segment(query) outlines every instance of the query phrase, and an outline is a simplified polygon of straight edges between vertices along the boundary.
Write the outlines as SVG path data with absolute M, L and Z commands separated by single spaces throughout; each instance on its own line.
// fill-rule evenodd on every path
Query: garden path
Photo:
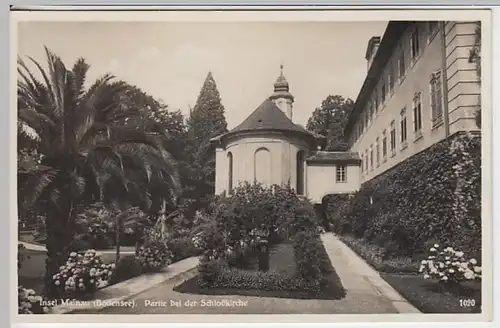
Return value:
M 339 300 L 307 300 L 227 295 L 222 296 L 183 294 L 173 291 L 174 287 L 182 282 L 177 278 L 152 287 L 134 296 L 135 304 L 134 308 L 114 307 L 105 308 L 99 311 L 79 311 L 75 313 L 120 314 L 278 314 L 372 314 L 395 313 L 414 313 L 418 311 L 410 305 L 386 283 L 380 277 L 376 271 L 369 266 L 335 236 L 329 232 L 321 236 L 329 257 L 347 292 L 346 298 Z M 221 303 L 246 304 L 243 306 L 233 306 L 215 305 L 217 301 Z M 190 279 L 184 275 L 183 279 Z M 190 275 L 196 275 L 195 271 Z M 152 305 L 154 301 L 158 302 Z
M 27 250 L 46 252 L 46 247 L 42 245 L 30 243 L 22 241 L 18 241 L 18 243 L 23 245 Z M 134 254 L 135 252 L 134 247 L 132 246 L 121 246 L 121 250 L 120 253 L 123 254 Z M 98 254 L 115 254 L 117 251 L 113 248 L 114 249 L 98 250 L 97 251 Z

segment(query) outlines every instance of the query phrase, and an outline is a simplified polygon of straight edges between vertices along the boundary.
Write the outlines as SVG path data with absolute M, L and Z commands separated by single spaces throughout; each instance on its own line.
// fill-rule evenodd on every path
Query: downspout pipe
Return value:
M 442 87 L 443 93 L 443 122 L 445 130 L 445 138 L 448 138 L 450 134 L 449 117 L 448 87 L 447 66 L 446 45 L 447 47 L 446 40 L 446 22 L 441 20 L 440 25 L 442 56 L 442 69 L 443 89 Z

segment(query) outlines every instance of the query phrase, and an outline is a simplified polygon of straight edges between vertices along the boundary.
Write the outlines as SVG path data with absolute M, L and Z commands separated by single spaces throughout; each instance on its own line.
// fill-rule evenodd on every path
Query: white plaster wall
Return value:
M 226 190 L 228 182 L 227 180 L 228 176 L 226 173 L 228 164 L 227 161 L 227 155 L 226 151 L 222 148 L 217 148 L 215 158 L 216 162 L 215 175 L 215 194 L 219 194 Z
M 235 138 L 229 141 L 225 149 L 216 149 L 216 193 L 219 194 L 226 190 L 228 186 L 229 168 L 227 157 L 228 152 L 231 152 L 233 156 L 233 187 L 235 187 L 240 183 L 245 182 L 254 183 L 256 171 L 261 172 L 268 172 L 269 179 L 268 184 L 279 184 L 283 185 L 290 182 L 293 188 L 296 186 L 296 157 L 298 151 L 303 150 L 308 154 L 308 146 L 304 141 L 278 134 L 258 135 L 257 134 Z M 255 158 L 255 153 L 260 149 L 266 149 L 269 151 L 268 155 L 258 152 L 263 156 Z
M 336 164 L 321 164 L 309 163 L 306 168 L 307 172 L 307 183 L 306 188 L 307 197 L 314 203 L 321 203 L 323 197 L 329 194 L 333 194 L 352 193 L 360 189 L 360 169 L 358 165 L 352 164 L 347 164 L 347 169 L 346 182 L 336 182 Z

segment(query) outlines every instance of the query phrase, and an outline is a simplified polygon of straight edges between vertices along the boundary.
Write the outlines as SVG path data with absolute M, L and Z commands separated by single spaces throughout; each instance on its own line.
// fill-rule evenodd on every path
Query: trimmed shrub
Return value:
M 113 271 L 110 279 L 108 284 L 115 284 L 138 276 L 142 274 L 142 269 L 141 262 L 133 255 L 129 255 L 120 258 L 115 267 Z
M 326 229 L 333 232 L 339 233 L 346 229 L 343 225 L 349 222 L 342 217 L 350 203 L 350 199 L 351 195 L 345 194 L 334 194 L 325 196 L 322 203 L 324 211 L 325 222 L 323 224 Z
M 319 291 L 323 276 L 323 272 L 320 261 L 317 260 L 321 257 L 321 249 L 322 245 L 316 234 L 311 232 L 298 232 L 293 239 L 294 254 L 297 270 L 297 276 L 310 284 L 315 284 Z
M 361 188 L 348 203 L 344 210 L 331 211 L 337 204 L 328 202 L 329 215 L 339 234 L 351 234 L 358 238 L 362 238 L 383 248 L 382 258 L 387 259 L 404 256 L 416 257 L 426 252 L 426 244 L 432 240 L 437 240 L 452 247 L 467 250 L 478 257 L 481 249 L 481 142 L 479 134 L 469 133 L 459 133 L 445 140 L 440 142 L 400 163 L 395 167 L 363 184 Z

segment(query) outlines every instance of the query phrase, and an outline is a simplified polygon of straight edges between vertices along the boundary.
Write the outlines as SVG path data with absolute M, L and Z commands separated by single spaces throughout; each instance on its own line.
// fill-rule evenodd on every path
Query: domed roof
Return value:
M 310 143 L 316 144 L 318 140 L 314 134 L 300 126 L 292 122 L 277 106 L 272 100 L 268 98 L 246 119 L 240 124 L 224 135 L 219 136 L 219 141 L 221 137 L 223 139 L 229 136 L 243 133 L 247 133 L 269 131 L 291 133 L 299 136 Z
M 274 90 L 275 92 L 284 91 L 288 92 L 289 90 L 289 84 L 283 74 L 283 65 L 280 66 L 281 71 L 280 75 L 277 79 L 274 85 Z

